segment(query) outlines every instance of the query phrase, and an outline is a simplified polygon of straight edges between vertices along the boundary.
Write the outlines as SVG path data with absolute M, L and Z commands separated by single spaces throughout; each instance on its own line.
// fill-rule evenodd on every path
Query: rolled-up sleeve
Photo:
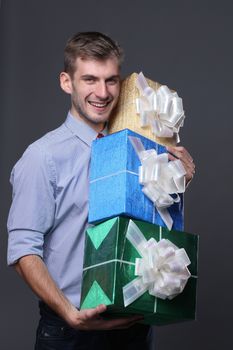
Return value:
M 13 197 L 7 224 L 9 237 L 8 242 L 8 252 L 7 257 L 8 265 L 14 264 L 23 256 L 33 254 L 43 257 L 43 246 L 45 234 L 51 230 L 54 221 L 55 203 L 55 187 L 56 175 L 52 160 L 44 150 L 35 143 L 27 149 L 22 157 L 16 164 L 11 173 L 11 182 L 13 189 Z

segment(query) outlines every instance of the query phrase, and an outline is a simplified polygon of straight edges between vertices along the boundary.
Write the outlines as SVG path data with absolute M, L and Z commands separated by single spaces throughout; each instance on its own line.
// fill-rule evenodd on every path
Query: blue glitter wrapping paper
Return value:
M 142 187 L 139 183 L 138 174 L 138 169 L 141 164 L 128 136 L 132 136 L 140 138 L 146 150 L 154 148 L 158 154 L 166 152 L 166 148 L 128 129 L 121 131 L 93 141 L 91 154 L 90 177 L 89 200 L 89 223 L 94 224 L 116 216 L 122 215 L 152 223 L 166 227 L 152 202 L 146 197 L 142 191 Z M 172 217 L 173 221 L 172 229 L 183 231 L 183 196 L 181 196 L 181 202 L 174 204 L 168 209 Z

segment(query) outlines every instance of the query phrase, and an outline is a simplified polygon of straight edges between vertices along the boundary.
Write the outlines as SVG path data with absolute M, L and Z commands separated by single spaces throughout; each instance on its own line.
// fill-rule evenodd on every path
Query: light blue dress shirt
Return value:
M 76 119 L 69 113 L 64 124 L 55 130 L 50 132 L 29 146 L 21 158 L 13 168 L 10 181 L 13 187 L 13 199 L 8 220 L 9 239 L 8 244 L 8 264 L 11 265 L 17 262 L 20 257 L 31 254 L 39 255 L 45 263 L 52 277 L 58 286 L 75 306 L 79 308 L 82 274 L 85 230 L 87 226 L 88 210 L 88 184 L 91 144 L 98 134 L 85 123 Z

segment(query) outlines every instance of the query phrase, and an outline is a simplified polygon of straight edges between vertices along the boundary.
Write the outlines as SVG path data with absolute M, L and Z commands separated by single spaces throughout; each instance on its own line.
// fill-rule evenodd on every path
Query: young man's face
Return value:
M 72 79 L 70 79 L 70 84 L 71 88 L 70 90 L 72 106 L 71 111 L 72 115 L 84 121 L 97 131 L 101 131 L 104 127 L 105 122 L 109 119 L 110 115 L 118 100 L 120 89 L 120 83 L 119 64 L 116 58 L 110 58 L 103 61 L 95 60 L 85 60 L 78 58 L 76 62 L 76 70 Z

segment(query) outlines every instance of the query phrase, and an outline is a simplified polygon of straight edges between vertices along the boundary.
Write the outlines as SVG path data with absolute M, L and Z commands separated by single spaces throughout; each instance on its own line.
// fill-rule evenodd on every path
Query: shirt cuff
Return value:
M 9 266 L 15 264 L 22 257 L 26 255 L 37 255 L 43 258 L 43 252 L 44 234 L 40 232 L 31 230 L 23 230 L 17 229 L 19 230 L 15 230 L 9 231 L 8 247 L 7 256 L 7 263 Z

